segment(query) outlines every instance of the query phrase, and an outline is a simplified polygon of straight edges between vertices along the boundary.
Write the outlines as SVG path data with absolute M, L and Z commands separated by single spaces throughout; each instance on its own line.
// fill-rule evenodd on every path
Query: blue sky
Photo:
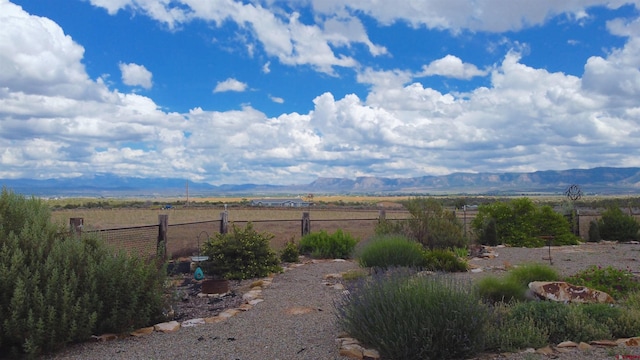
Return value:
M 609 0 L 541 1 L 499 0 L 459 0 L 411 2 L 352 0 L 219 0 L 0 0 L 0 178 L 63 178 L 107 173 L 137 177 L 173 177 L 214 184 L 236 183 L 303 184 L 321 177 L 411 177 L 466 172 L 523 172 L 604 166 L 625 167 L 640 165 L 640 1 Z

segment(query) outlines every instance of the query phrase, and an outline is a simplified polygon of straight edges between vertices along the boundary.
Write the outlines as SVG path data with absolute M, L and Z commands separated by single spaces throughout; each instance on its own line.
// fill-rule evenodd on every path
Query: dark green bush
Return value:
M 422 267 L 426 264 L 422 245 L 408 239 L 402 235 L 382 235 L 375 237 L 368 242 L 367 245 L 360 250 L 358 257 L 359 264 L 363 267 L 372 267 L 385 269 L 396 267 Z
M 464 272 L 468 270 L 468 265 L 466 261 L 458 257 L 452 250 L 441 249 L 426 250 L 424 254 L 426 265 L 425 263 L 425 268 L 432 271 L 457 272 Z
M 70 235 L 63 229 L 51 223 L 49 210 L 43 202 L 33 198 L 27 199 L 4 189 L 0 197 L 0 353 L 32 357 L 59 349 L 69 343 L 86 340 L 93 334 L 109 331 L 117 333 L 128 331 L 136 327 L 148 326 L 152 320 L 160 320 L 164 304 L 163 287 L 166 270 L 158 268 L 155 263 L 146 263 L 136 258 L 120 254 L 114 254 L 95 238 L 78 239 Z
M 640 225 L 636 219 L 630 215 L 623 213 L 619 207 L 611 207 L 604 212 L 598 222 L 598 227 L 601 238 L 605 240 L 626 242 L 627 241 L 638 240 L 639 236 Z
M 292 240 L 288 242 L 287 243 L 280 253 L 280 258 L 282 262 L 293 263 L 297 263 L 299 260 L 299 252 L 298 245 L 295 244 L 294 240 Z
M 470 284 L 454 278 L 435 276 L 414 276 L 406 269 L 386 272 L 379 272 L 370 277 L 349 283 L 349 293 L 337 307 L 338 322 L 342 329 L 365 344 L 376 348 L 384 359 L 446 359 L 470 357 L 483 349 L 483 333 L 487 319 L 487 311 L 473 291 Z
M 315 258 L 337 258 L 346 259 L 351 256 L 358 241 L 348 233 L 344 232 L 340 229 L 337 229 L 334 233 L 330 234 L 323 230 L 319 232 L 311 233 L 302 237 L 299 244 L 300 252 L 311 256 Z
M 253 225 L 249 222 L 243 229 L 233 224 L 231 232 L 224 234 L 217 234 L 203 245 L 203 253 L 210 258 L 202 264 L 203 271 L 211 276 L 229 279 L 246 279 L 266 276 L 272 273 L 282 271 L 278 255 L 270 247 L 270 241 L 274 236 L 267 233 L 259 233 L 253 229 Z
M 505 202 L 499 201 L 489 204 L 480 205 L 477 215 L 472 222 L 472 227 L 478 236 L 484 236 L 491 221 L 495 221 L 497 242 L 520 247 L 540 247 L 547 244 L 539 237 L 544 236 L 554 236 L 552 245 L 571 245 L 579 243 L 579 239 L 571 232 L 571 224 L 561 215 L 555 212 L 548 206 L 537 207 L 528 197 Z
M 496 220 L 493 218 L 488 218 L 484 220 L 483 224 L 478 230 L 477 228 L 478 234 L 478 242 L 483 245 L 493 246 L 497 246 L 499 244 L 498 241 L 496 226 Z
M 597 221 L 591 221 L 589 225 L 588 236 L 588 241 L 591 242 L 600 242 L 602 239 L 599 229 Z

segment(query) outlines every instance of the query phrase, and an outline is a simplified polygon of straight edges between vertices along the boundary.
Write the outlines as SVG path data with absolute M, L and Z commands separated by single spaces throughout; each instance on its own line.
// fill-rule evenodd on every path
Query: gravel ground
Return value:
M 304 265 L 276 276 L 272 284 L 263 291 L 264 302 L 258 304 L 252 309 L 234 316 L 225 322 L 181 329 L 175 333 L 165 334 L 156 332 L 139 338 L 130 337 L 108 342 L 76 344 L 49 358 L 56 359 L 218 359 L 222 360 L 309 359 L 347 359 L 339 356 L 335 339 L 340 332 L 334 321 L 333 302 L 341 292 L 323 283 L 323 276 L 356 268 L 354 261 L 336 262 L 331 261 Z M 549 263 L 563 275 L 571 275 L 592 265 L 611 266 L 626 268 L 640 275 L 640 245 L 632 244 L 600 243 L 561 247 L 532 249 L 512 248 L 494 248 L 493 253 L 498 256 L 488 259 L 471 259 L 470 264 L 484 270 L 478 273 L 470 272 L 458 275 L 474 278 L 490 275 L 501 275 L 512 266 L 529 262 Z M 615 359 L 617 355 L 624 355 L 628 359 L 640 359 L 640 346 L 610 349 L 600 348 L 585 351 L 575 350 L 564 354 L 555 353 L 548 356 L 524 352 L 513 354 L 484 354 L 476 359 L 532 360 L 536 359 L 585 360 Z M 313 309 L 308 314 L 291 315 L 287 311 L 295 306 Z

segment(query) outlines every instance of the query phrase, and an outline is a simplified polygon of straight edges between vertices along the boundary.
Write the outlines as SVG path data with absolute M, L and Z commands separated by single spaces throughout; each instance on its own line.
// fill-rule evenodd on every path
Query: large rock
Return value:
M 541 282 L 537 281 L 529 283 L 528 287 L 535 295 L 542 299 L 550 300 L 560 302 L 587 303 L 614 303 L 614 299 L 608 294 L 604 292 L 582 286 L 578 286 L 563 282 Z

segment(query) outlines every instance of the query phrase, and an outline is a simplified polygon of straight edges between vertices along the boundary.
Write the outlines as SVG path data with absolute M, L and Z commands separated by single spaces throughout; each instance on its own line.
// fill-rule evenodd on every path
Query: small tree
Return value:
M 617 241 L 629 241 L 638 239 L 638 232 L 640 229 L 640 224 L 631 216 L 623 213 L 619 207 L 611 207 L 603 213 L 601 218 L 598 222 L 598 226 L 601 238 L 606 240 Z
M 591 221 L 590 224 L 588 234 L 588 238 L 589 242 L 599 242 L 602 240 L 599 229 L 597 221 Z

